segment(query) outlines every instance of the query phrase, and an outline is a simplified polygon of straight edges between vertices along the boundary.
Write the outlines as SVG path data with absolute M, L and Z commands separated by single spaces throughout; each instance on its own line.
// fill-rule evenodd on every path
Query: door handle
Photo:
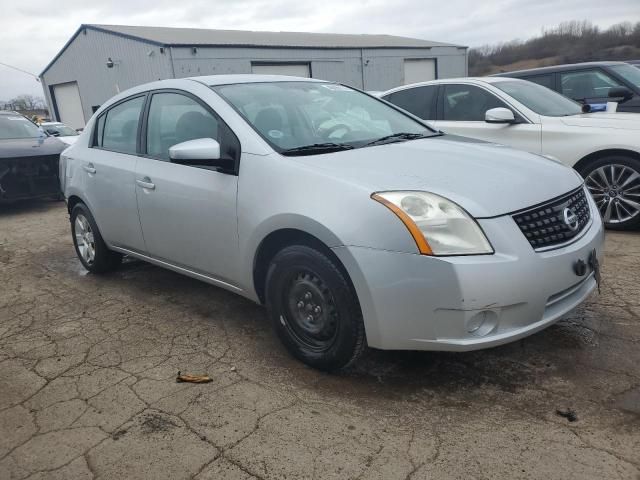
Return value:
M 155 189 L 155 184 L 151 182 L 150 178 L 149 177 L 145 177 L 141 180 L 136 180 L 137 185 L 141 187 L 146 189 L 151 190 Z
M 83 169 L 87 172 L 91 174 L 95 174 L 96 172 L 96 170 L 93 164 L 91 163 L 90 163 L 86 165 L 83 165 Z

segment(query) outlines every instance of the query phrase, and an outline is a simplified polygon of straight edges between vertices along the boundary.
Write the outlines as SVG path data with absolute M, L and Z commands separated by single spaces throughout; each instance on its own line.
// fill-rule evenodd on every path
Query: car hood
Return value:
M 566 125 L 582 127 L 587 127 L 610 128 L 632 130 L 640 130 L 640 117 L 637 113 L 619 112 L 608 113 L 606 112 L 595 112 L 593 113 L 583 114 L 561 117 L 561 121 Z
M 74 144 L 80 136 L 61 136 L 56 138 L 63 143 L 68 146 Z
M 573 170 L 556 161 L 503 146 L 451 135 L 344 151 L 336 153 L 302 157 L 296 157 L 296 160 L 341 179 L 368 189 L 372 193 L 377 191 L 406 190 L 428 191 L 440 195 L 456 202 L 476 218 L 499 216 L 541 203 L 566 193 L 580 186 L 583 182 Z
M 0 140 L 0 159 L 5 158 L 15 158 L 24 157 L 43 156 L 59 154 L 68 146 L 54 137 L 40 137 L 38 138 L 16 139 Z

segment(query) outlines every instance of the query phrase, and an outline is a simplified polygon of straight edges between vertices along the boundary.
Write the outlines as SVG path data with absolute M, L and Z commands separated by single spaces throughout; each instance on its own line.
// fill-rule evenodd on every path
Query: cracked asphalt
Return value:
M 223 290 L 137 261 L 127 261 L 119 271 L 105 276 L 86 275 L 73 251 L 67 214 L 63 203 L 33 202 L 0 207 L 0 479 L 275 479 L 279 478 L 444 479 L 455 478 L 640 479 L 640 233 L 607 233 L 603 291 L 561 322 L 536 335 L 503 347 L 472 353 L 389 352 L 371 351 L 349 372 L 332 376 L 312 370 L 289 357 L 274 336 L 262 308 Z M 174 382 L 178 371 L 211 375 L 212 383 L 196 385 Z M 575 411 L 575 422 L 556 413 Z

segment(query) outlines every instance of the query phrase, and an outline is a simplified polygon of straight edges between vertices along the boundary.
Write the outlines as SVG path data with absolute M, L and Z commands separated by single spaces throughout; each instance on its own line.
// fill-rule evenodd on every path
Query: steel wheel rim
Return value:
M 609 224 L 617 224 L 626 222 L 636 217 L 640 212 L 640 173 L 629 166 L 618 164 L 607 164 L 593 170 L 585 179 L 585 183 L 596 203 L 604 221 Z
M 320 278 L 310 271 L 304 270 L 295 273 L 291 276 L 283 293 L 286 326 L 299 343 L 312 351 L 321 352 L 328 350 L 334 343 L 337 337 L 339 319 L 332 293 Z
M 88 264 L 93 264 L 95 257 L 95 241 L 93 232 L 90 224 L 85 216 L 79 213 L 76 217 L 74 228 L 77 249 L 82 259 Z

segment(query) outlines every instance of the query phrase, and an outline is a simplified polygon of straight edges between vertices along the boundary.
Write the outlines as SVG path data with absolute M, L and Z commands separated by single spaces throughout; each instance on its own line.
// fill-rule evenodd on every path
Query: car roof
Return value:
M 434 80 L 399 86 L 379 94 L 377 96 L 385 96 L 391 93 L 417 87 L 424 86 L 457 83 L 486 84 L 492 84 L 509 81 L 525 82 L 529 83 L 526 80 L 514 78 L 502 77 L 459 77 L 457 78 L 450 78 Z
M 230 74 L 226 75 L 216 75 L 192 77 L 188 77 L 189 80 L 194 80 L 209 86 L 246 83 L 285 82 L 297 81 L 310 82 L 325 82 L 327 81 L 312 78 L 291 76 L 254 74 Z
M 628 62 L 618 61 L 600 61 L 596 62 L 586 62 L 570 64 L 566 64 L 536 68 L 510 71 L 512 72 L 503 72 L 492 75 L 494 76 L 501 76 L 533 74 L 553 73 L 553 72 L 588 68 L 598 66 L 609 66 L 624 65 Z
M 303 77 L 275 75 L 249 74 L 228 74 L 225 75 L 196 76 L 192 77 L 164 79 L 146 83 L 135 86 L 121 92 L 114 96 L 104 103 L 96 113 L 101 112 L 108 108 L 112 105 L 126 98 L 151 90 L 157 90 L 165 88 L 174 88 L 184 82 L 196 82 L 208 87 L 212 87 L 221 85 L 259 83 L 290 82 L 304 82 L 329 83 L 327 81 Z

